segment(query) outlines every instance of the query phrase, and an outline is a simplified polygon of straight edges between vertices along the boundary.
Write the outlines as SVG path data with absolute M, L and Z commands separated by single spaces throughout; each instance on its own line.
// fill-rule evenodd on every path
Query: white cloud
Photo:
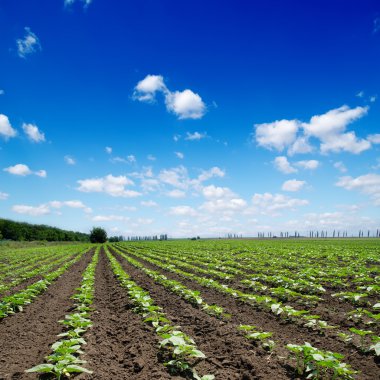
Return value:
M 186 132 L 186 135 L 185 140 L 194 141 L 198 140 L 198 141 L 207 137 L 207 134 L 205 133 L 193 132 L 195 133 Z
M 118 215 L 97 215 L 93 217 L 92 216 L 91 220 L 96 222 L 100 222 L 117 221 L 129 221 L 130 219 L 129 217 Z
M 322 153 L 345 151 L 357 154 L 370 148 L 371 144 L 367 140 L 357 138 L 354 132 L 345 132 L 348 125 L 361 118 L 368 113 L 368 107 L 357 107 L 352 109 L 345 105 L 343 106 L 329 111 L 321 115 L 316 115 L 311 118 L 309 123 L 303 123 L 302 126 L 307 136 L 311 136 L 319 139 L 322 142 L 320 148 Z
M 370 196 L 373 200 L 376 206 L 380 206 L 380 175 L 376 174 L 367 174 L 355 178 L 348 176 L 343 177 L 339 178 L 339 180 L 336 184 L 336 186 L 342 187 L 348 190 L 357 190 L 361 192 Z
M 356 95 L 356 97 L 363 98 L 364 96 L 364 91 L 359 91 Z
M 201 210 L 205 210 L 209 213 L 215 213 L 219 212 L 229 214 L 236 212 L 243 211 L 247 207 L 247 203 L 244 199 L 238 198 L 230 198 L 228 197 L 224 199 L 213 199 L 202 204 L 200 207 Z
M 343 106 L 329 111 L 321 115 L 316 115 L 311 118 L 309 123 L 303 123 L 303 127 L 307 135 L 316 137 L 324 141 L 329 140 L 331 136 L 335 136 L 345 131 L 347 126 L 356 120 L 364 116 L 368 111 L 368 107 L 358 107 L 351 109 L 345 105 Z
M 184 159 L 184 154 L 181 152 L 174 152 L 177 157 L 177 158 L 182 159 Z
M 151 161 L 155 161 L 156 159 L 156 157 L 150 154 L 147 156 L 147 159 Z
M 9 194 L 4 192 L 0 192 L 0 200 L 7 200 L 9 196 Z
M 47 173 L 46 170 L 39 170 L 33 173 L 36 174 L 34 175 L 41 177 L 41 178 L 45 178 L 47 177 Z
M 159 75 L 147 75 L 143 80 L 139 81 L 135 88 L 133 95 L 133 99 L 145 102 L 150 102 L 154 101 L 157 92 L 166 92 L 168 91 L 164 82 L 163 76 Z
M 136 157 L 133 155 L 128 155 L 126 158 L 120 157 L 119 156 L 113 157 L 109 160 L 111 161 L 109 162 L 116 163 L 133 164 L 137 162 Z
M 17 50 L 19 57 L 24 58 L 28 55 L 36 52 L 41 50 L 41 45 L 37 36 L 31 31 L 29 27 L 25 27 L 25 35 L 23 39 L 17 39 L 16 42 L 17 46 Z
M 45 140 L 45 136 L 43 132 L 41 132 L 37 126 L 38 125 L 32 124 L 23 123 L 22 128 L 30 141 L 38 143 L 40 142 L 44 142 Z
M 284 150 L 288 146 L 295 142 L 298 129 L 299 129 L 300 124 L 298 120 L 278 120 L 271 123 L 255 124 L 256 134 L 256 140 L 259 146 L 269 149 L 274 149 L 280 151 Z
M 162 183 L 170 185 L 177 188 L 183 189 L 187 189 L 189 185 L 188 173 L 186 168 L 185 167 L 181 165 L 181 166 L 175 168 L 169 169 L 162 169 L 158 176 L 159 179 Z
M 167 196 L 173 198 L 184 198 L 186 196 L 186 192 L 183 191 L 178 189 L 174 189 L 166 193 Z
M 14 137 L 17 135 L 17 131 L 12 127 L 7 116 L 3 114 L 0 114 L 0 136 L 7 140 L 10 138 Z
M 307 182 L 294 179 L 290 180 L 288 180 L 283 183 L 282 188 L 283 191 L 294 192 L 296 192 L 302 189 L 306 184 L 306 183 Z
M 295 165 L 303 169 L 308 170 L 314 170 L 318 168 L 320 163 L 316 160 L 303 160 L 295 162 Z
M 186 89 L 182 91 L 177 91 L 171 92 L 165 84 L 163 76 L 159 75 L 147 75 L 143 80 L 139 81 L 134 90 L 133 95 L 133 99 L 144 102 L 151 102 L 155 101 L 157 92 L 160 92 L 164 95 L 167 111 L 175 114 L 180 119 L 198 119 L 203 117 L 206 111 L 206 106 L 199 94 L 195 93 L 191 89 Z
M 380 134 L 372 134 L 367 137 L 368 141 L 369 141 L 374 144 L 380 144 Z
M 166 106 L 168 111 L 173 113 L 178 116 L 179 119 L 199 119 L 203 117 L 206 111 L 206 106 L 203 101 L 199 94 L 195 93 L 189 89 L 183 91 L 179 91 L 171 92 L 167 93 L 165 99 Z
M 295 198 L 292 198 L 282 194 L 275 194 L 267 193 L 259 194 L 257 193 L 253 195 L 252 200 L 253 205 L 259 209 L 263 214 L 276 215 L 281 211 L 290 210 L 294 210 L 298 207 L 308 205 L 309 203 L 307 200 Z
M 76 200 L 71 200 L 67 201 L 52 201 L 46 204 L 50 207 L 57 209 L 61 209 L 62 207 L 66 207 L 83 210 L 86 213 L 92 213 L 92 209 L 91 208 L 86 206 L 82 201 Z
M 221 178 L 225 176 L 225 172 L 221 169 L 218 167 L 213 167 L 208 170 L 206 170 L 202 171 L 202 172 L 195 181 L 202 182 L 203 182 L 214 177 L 219 177 Z
M 77 181 L 80 186 L 76 189 L 83 192 L 92 192 L 105 193 L 114 197 L 124 197 L 128 198 L 140 196 L 141 193 L 132 190 L 128 190 L 124 187 L 135 183 L 125 176 L 114 176 L 110 174 L 106 176 L 99 178 L 95 178 L 80 180 Z
M 157 207 L 158 205 L 155 201 L 149 200 L 147 201 L 141 201 L 140 204 L 145 207 Z
M 333 164 L 334 168 L 338 169 L 339 171 L 343 173 L 347 172 L 347 169 L 343 162 L 339 161 Z
M 76 164 L 76 160 L 71 156 L 68 155 L 64 156 L 64 161 L 69 165 L 74 165 Z
M 22 205 L 14 205 L 12 208 L 13 211 L 17 213 L 22 214 L 33 216 L 38 216 L 50 214 L 51 211 L 47 205 L 43 204 L 43 205 L 36 206 Z
M 371 143 L 364 139 L 358 139 L 355 134 L 355 132 L 347 132 L 349 133 L 344 133 L 337 136 L 333 136 L 328 140 L 322 143 L 320 147 L 321 149 L 321 153 L 335 152 L 346 151 L 351 153 L 358 154 L 362 152 L 371 148 Z
M 298 170 L 292 166 L 291 165 L 288 160 L 286 156 L 279 156 L 275 158 L 274 163 L 275 168 L 279 171 L 285 174 L 289 174 L 297 172 Z
M 288 150 L 288 154 L 291 156 L 297 154 L 301 154 L 310 153 L 313 151 L 313 147 L 310 144 L 307 137 L 301 136 L 296 139 L 294 143 L 290 146 Z
M 0 89 L 0 95 L 4 95 L 5 93 L 6 92 L 2 89 Z
M 255 125 L 256 131 L 255 137 L 258 145 L 271 150 L 273 149 L 281 151 L 288 147 L 288 154 L 293 155 L 297 153 L 309 153 L 314 149 L 310 143 L 310 139 L 317 139 L 320 143 L 320 150 L 322 154 L 345 151 L 356 154 L 363 152 L 371 147 L 371 142 L 365 139 L 358 138 L 353 131 L 345 131 L 350 124 L 366 115 L 368 111 L 369 107 L 361 107 L 351 108 L 345 105 L 320 115 L 312 116 L 309 122 L 301 122 L 297 120 L 283 120 Z
M 176 142 L 177 142 L 181 139 L 181 135 L 176 134 L 176 135 L 173 136 L 173 140 Z
M 111 154 L 113 150 L 112 147 L 107 146 L 106 145 L 105 150 L 107 154 Z
M 31 171 L 29 167 L 27 165 L 23 164 L 17 164 L 4 169 L 2 170 L 6 171 L 11 174 L 21 176 L 25 176 L 29 175 L 34 174 L 40 177 L 46 177 L 46 173 L 47 174 L 45 170 L 40 170 L 35 172 Z
M 212 185 L 208 185 L 210 186 L 207 186 L 202 189 L 202 193 L 204 197 L 209 199 L 218 198 L 231 198 L 236 197 L 236 194 L 226 187 L 219 187 Z
M 189 206 L 185 205 L 183 205 L 179 206 L 171 207 L 169 212 L 171 215 L 182 216 L 196 216 L 197 214 L 196 210 Z

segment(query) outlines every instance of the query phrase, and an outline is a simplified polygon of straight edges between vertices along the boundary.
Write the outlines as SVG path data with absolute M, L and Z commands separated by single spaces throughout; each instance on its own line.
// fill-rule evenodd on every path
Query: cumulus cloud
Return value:
M 23 205 L 14 205 L 12 208 L 13 211 L 17 213 L 22 214 L 33 216 L 38 216 L 50 214 L 52 209 L 61 209 L 62 207 L 66 207 L 83 210 L 86 213 L 90 213 L 92 212 L 91 208 L 87 207 L 83 202 L 76 200 L 71 200 L 67 201 L 51 201 L 37 206 Z
M 206 107 L 202 99 L 199 94 L 195 93 L 189 89 L 185 89 L 187 90 L 181 91 L 170 92 L 166 95 L 165 100 L 166 106 L 168 111 L 173 113 L 180 119 L 199 119 L 203 117 L 206 111 Z
M 370 196 L 376 206 L 380 206 L 380 175 L 376 174 L 367 174 L 354 178 L 350 176 L 341 177 L 335 186 L 342 187 L 347 190 L 356 190 L 360 192 Z
M 303 160 L 295 162 L 295 165 L 303 169 L 308 170 L 314 170 L 318 168 L 320 163 L 316 160 Z
M 311 118 L 309 123 L 303 123 L 302 125 L 306 135 L 318 138 L 321 142 L 320 148 L 322 153 L 345 151 L 357 154 L 365 150 L 369 149 L 371 144 L 367 140 L 357 138 L 354 132 L 345 132 L 348 125 L 361 118 L 368 113 L 368 107 L 357 107 L 352 109 L 345 105 L 344 106 L 331 110 L 321 115 L 316 115 Z
M 253 205 L 262 213 L 272 215 L 278 215 L 280 211 L 290 210 L 294 210 L 298 207 L 304 206 L 309 204 L 308 200 L 302 199 L 294 198 L 281 194 L 275 194 L 267 193 L 259 194 L 257 193 L 253 195 L 252 200 Z
M 213 199 L 204 203 L 200 206 L 200 210 L 203 210 L 209 213 L 214 213 L 221 212 L 227 214 L 231 214 L 235 212 L 242 211 L 247 207 L 247 203 L 244 199 L 240 198 L 234 198 L 226 197 L 228 198 Z
M 24 58 L 26 58 L 26 56 L 34 53 L 41 50 L 41 45 L 38 38 L 35 33 L 33 33 L 29 27 L 24 27 L 25 33 L 24 37 L 16 40 L 17 50 L 19 57 Z
M 301 136 L 296 139 L 293 144 L 289 147 L 288 151 L 287 151 L 290 156 L 292 156 L 296 154 L 300 154 L 311 153 L 313 150 L 313 148 L 309 142 L 308 138 L 303 136 Z
M 211 185 L 203 187 L 202 192 L 202 193 L 204 197 L 209 199 L 218 198 L 231 198 L 236 197 L 236 194 L 230 189 L 226 187 L 218 187 L 214 185 Z
M 43 132 L 41 132 L 37 126 L 38 125 L 32 124 L 23 123 L 22 128 L 30 141 L 38 143 L 40 142 L 44 142 L 45 140 L 45 136 Z
M 292 179 L 284 182 L 282 186 L 282 190 L 285 191 L 292 192 L 296 192 L 300 190 L 305 186 L 306 183 L 307 182 L 294 179 Z
M 124 186 L 134 185 L 133 181 L 125 176 L 118 176 L 116 177 L 109 173 L 107 176 L 100 178 L 93 178 L 85 179 L 77 181 L 79 185 L 78 190 L 87 193 L 105 193 L 114 197 L 121 197 L 130 198 L 137 197 L 142 194 L 138 192 L 133 190 L 127 190 Z
M 97 222 L 101 222 L 118 221 L 129 221 L 130 219 L 129 217 L 118 215 L 97 215 L 93 217 L 92 216 L 91 220 Z
M 185 140 L 194 141 L 198 141 L 207 137 L 207 134 L 205 133 L 193 132 L 195 133 L 186 132 L 186 135 Z
M 9 196 L 9 194 L 4 192 L 0 192 L 0 200 L 7 200 Z
M 274 162 L 273 162 L 276 169 L 281 172 L 285 174 L 289 174 L 297 172 L 298 170 L 292 166 L 291 165 L 286 156 L 279 156 L 275 158 Z
M 175 114 L 180 119 L 198 119 L 203 117 L 206 111 L 206 106 L 199 94 L 196 93 L 189 89 L 186 89 L 182 91 L 170 91 L 165 84 L 163 76 L 159 75 L 147 75 L 144 79 L 138 82 L 133 93 L 133 99 L 144 102 L 152 102 L 156 100 L 156 93 L 162 93 L 165 99 L 165 104 L 168 112 Z
M 112 148 L 112 147 L 107 146 L 106 145 L 105 150 L 107 154 L 112 154 L 113 149 Z
M 197 214 L 196 210 L 193 208 L 189 206 L 185 205 L 181 205 L 179 206 L 171 207 L 170 210 L 169 214 L 177 216 L 196 216 Z
M 166 195 L 171 198 L 184 198 L 186 196 L 186 192 L 183 191 L 178 189 L 174 189 L 172 190 L 167 192 Z
M 7 140 L 10 138 L 14 137 L 17 135 L 17 131 L 12 127 L 7 116 L 3 114 L 0 114 L 0 136 Z
M 156 159 L 156 157 L 151 154 L 150 153 L 147 157 L 147 159 L 151 161 L 155 161 Z
M 84 204 L 82 201 L 76 200 L 71 200 L 67 201 L 52 201 L 46 204 L 50 207 L 57 209 L 61 209 L 62 207 L 66 207 L 83 210 L 86 213 L 92 213 L 92 209 Z
M 76 160 L 71 156 L 68 155 L 64 156 L 64 161 L 69 165 L 74 165 L 76 164 Z
M 310 153 L 313 149 L 309 139 L 315 139 L 320 141 L 320 152 L 324 154 L 343 151 L 358 154 L 370 148 L 372 142 L 368 139 L 358 138 L 354 131 L 346 131 L 347 127 L 352 123 L 365 116 L 368 112 L 369 107 L 361 107 L 351 108 L 345 105 L 338 108 L 333 109 L 323 114 L 312 116 L 309 122 L 301 122 L 297 120 L 283 120 L 260 124 L 255 124 L 255 137 L 258 145 L 270 150 L 284 151 L 287 147 L 289 156 L 298 153 Z
M 44 178 L 47 176 L 47 172 L 44 170 L 40 170 L 33 172 L 27 165 L 23 164 L 16 164 L 16 165 L 5 168 L 3 170 L 11 174 L 19 176 L 25 176 L 33 174 L 40 177 Z
M 159 75 L 147 75 L 143 80 L 139 81 L 134 90 L 133 97 L 136 100 L 146 102 L 151 102 L 155 100 L 156 94 L 158 92 L 162 92 L 166 93 L 168 91 L 166 85 L 165 85 L 163 76 Z
M 129 185 L 134 185 L 134 182 L 125 176 L 114 176 L 110 174 L 106 176 L 99 178 L 93 178 L 81 180 L 77 181 L 79 185 L 77 190 L 88 193 L 92 192 L 105 193 L 111 196 L 116 197 L 124 197 L 129 198 L 136 197 L 142 195 L 142 194 L 136 191 L 124 188 Z
M 51 210 L 50 209 L 47 205 L 32 206 L 26 205 L 14 205 L 11 210 L 19 214 L 23 214 L 33 216 L 40 216 L 48 214 L 50 214 Z
M 255 124 L 256 132 L 256 140 L 258 145 L 271 150 L 274 149 L 280 151 L 282 151 L 296 140 L 296 136 L 300 125 L 299 121 L 295 120 L 279 120 L 269 123 Z
M 181 152 L 174 152 L 177 157 L 177 158 L 182 159 L 184 159 L 184 154 Z

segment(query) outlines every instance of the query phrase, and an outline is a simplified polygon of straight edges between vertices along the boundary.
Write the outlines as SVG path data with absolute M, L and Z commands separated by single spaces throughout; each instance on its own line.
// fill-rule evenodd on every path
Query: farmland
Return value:
M 128 242 L 100 245 L 83 244 L 25 248 L 0 248 L 0 379 L 35 379 L 45 372 L 49 378 L 65 378 L 69 373 L 80 379 L 283 379 L 305 378 L 318 379 L 379 379 L 380 328 L 380 242 L 374 239 L 271 240 L 223 240 Z

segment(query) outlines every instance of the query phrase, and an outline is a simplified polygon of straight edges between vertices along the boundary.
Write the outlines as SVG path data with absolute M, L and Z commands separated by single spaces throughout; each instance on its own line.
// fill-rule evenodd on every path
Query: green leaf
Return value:
M 87 373 L 92 374 L 92 371 L 89 370 L 83 367 L 75 365 L 70 365 L 66 367 L 65 371 L 71 373 Z
M 55 366 L 53 364 L 49 364 L 45 363 L 47 364 L 41 364 L 27 370 L 25 372 L 29 373 L 38 372 L 44 373 L 48 373 L 53 371 Z

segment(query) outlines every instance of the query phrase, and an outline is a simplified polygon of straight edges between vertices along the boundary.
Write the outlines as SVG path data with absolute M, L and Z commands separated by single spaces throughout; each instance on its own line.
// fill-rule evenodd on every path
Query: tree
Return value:
M 105 243 L 107 240 L 107 234 L 105 230 L 99 227 L 93 227 L 93 228 L 90 232 L 90 241 L 93 243 Z

